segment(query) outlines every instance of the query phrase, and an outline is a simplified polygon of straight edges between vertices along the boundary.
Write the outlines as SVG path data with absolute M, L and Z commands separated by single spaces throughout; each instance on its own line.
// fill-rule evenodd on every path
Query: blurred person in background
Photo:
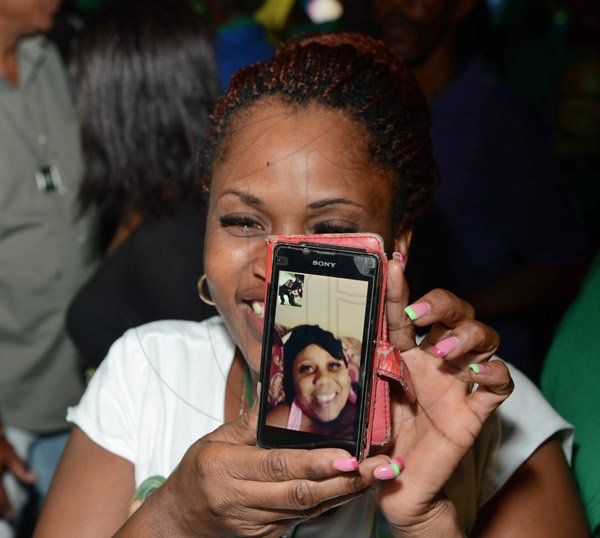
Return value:
M 274 44 L 269 42 L 266 29 L 256 18 L 254 14 L 263 4 L 263 0 L 202 0 L 197 2 L 198 9 L 205 14 L 214 32 L 215 51 L 218 63 L 220 85 L 225 90 L 228 86 L 231 75 L 239 68 L 269 58 L 275 51 Z
M 503 77 L 510 85 L 533 101 L 552 127 L 552 142 L 563 177 L 574 197 L 583 218 L 592 235 L 596 245 L 600 245 L 600 190 L 597 179 L 600 162 L 600 109 L 598 102 L 600 95 L 600 3 L 595 0 L 532 0 L 525 2 L 518 0 L 503 0 L 495 13 L 494 32 L 496 45 L 495 56 Z
M 0 485 L 0 538 L 26 533 L 33 523 L 24 516 L 24 506 L 29 503 L 34 512 L 46 492 L 70 430 L 65 419 L 67 407 L 77 402 L 84 388 L 77 352 L 66 335 L 64 316 L 68 303 L 93 268 L 96 256 L 91 219 L 78 219 L 75 201 L 81 177 L 82 165 L 77 116 L 64 67 L 56 50 L 40 32 L 49 31 L 60 2 L 56 0 L 0 0 L 0 352 L 0 471 L 3 476 Z
M 128 0 L 110 2 L 91 14 L 80 36 L 76 59 L 78 76 L 77 81 L 85 170 L 80 196 L 83 208 L 97 207 L 102 211 L 108 230 L 108 255 L 97 272 L 76 297 L 68 312 L 68 327 L 73 340 L 89 366 L 95 367 L 106 354 L 111 344 L 127 329 L 158 319 L 202 320 L 215 314 L 214 309 L 199 300 L 195 285 L 202 271 L 202 249 L 205 225 L 205 217 L 195 165 L 197 146 L 204 138 L 209 114 L 219 93 L 218 73 L 209 28 L 186 0 Z
M 418 295 L 433 287 L 443 287 L 467 298 L 481 318 L 499 331 L 501 338 L 499 354 L 514 363 L 532 379 L 537 381 L 545 351 L 560 315 L 577 290 L 593 252 L 593 244 L 561 179 L 548 137 L 548 130 L 531 106 L 506 86 L 484 61 L 485 39 L 491 30 L 486 2 L 475 0 L 435 0 L 427 2 L 400 0 L 372 0 L 368 3 L 346 0 L 346 25 L 380 36 L 405 59 L 430 103 L 432 115 L 431 132 L 435 161 L 441 171 L 442 182 L 434 197 L 433 206 L 415 227 L 410 261 L 407 268 L 413 291 Z

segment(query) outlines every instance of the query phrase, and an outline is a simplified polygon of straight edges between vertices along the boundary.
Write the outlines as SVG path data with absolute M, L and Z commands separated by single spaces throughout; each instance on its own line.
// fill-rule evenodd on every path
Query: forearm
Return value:
M 479 510 L 477 536 L 484 537 L 513 536 L 526 536 L 530 538 L 552 536 L 589 537 L 584 512 L 558 438 L 553 438 L 541 445 L 484 507 Z
M 584 275 L 588 264 L 579 264 L 564 266 L 528 265 L 502 277 L 487 287 L 471 292 L 466 299 L 473 305 L 478 316 L 490 318 L 499 318 L 510 317 L 517 312 L 524 312 L 541 307 L 562 308 L 573 298 Z

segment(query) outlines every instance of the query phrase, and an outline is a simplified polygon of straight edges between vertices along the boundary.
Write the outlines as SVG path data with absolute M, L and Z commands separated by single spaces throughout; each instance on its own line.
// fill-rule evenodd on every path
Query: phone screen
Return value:
M 267 447 L 301 447 L 306 448 L 332 446 L 345 448 L 355 454 L 361 450 L 366 422 L 372 356 L 375 342 L 379 275 L 379 259 L 377 255 L 340 247 L 279 244 L 275 247 L 266 307 L 261 376 L 262 387 L 258 437 L 259 445 Z

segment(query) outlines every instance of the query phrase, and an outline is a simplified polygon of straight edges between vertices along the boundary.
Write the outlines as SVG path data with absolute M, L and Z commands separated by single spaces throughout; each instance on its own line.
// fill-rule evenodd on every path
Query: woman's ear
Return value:
M 408 258 L 408 254 L 413 232 L 412 222 L 403 222 L 398 228 L 393 241 L 393 251 L 402 253 L 406 260 Z

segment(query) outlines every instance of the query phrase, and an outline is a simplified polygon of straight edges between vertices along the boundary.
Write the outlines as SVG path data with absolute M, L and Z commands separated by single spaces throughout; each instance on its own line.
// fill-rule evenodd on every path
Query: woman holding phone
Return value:
M 47 501 L 38 530 L 38 536 L 188 536 L 279 536 L 290 531 L 295 536 L 372 536 L 383 520 L 393 536 L 459 536 L 476 532 L 487 535 L 584 535 L 585 525 L 559 441 L 570 431 L 523 375 L 491 357 L 499 342 L 494 331 L 473 320 L 473 308 L 445 291 L 434 290 L 410 305 L 402 267 L 410 243 L 412 223 L 430 200 L 436 177 L 428 134 L 428 114 L 425 100 L 400 59 L 382 43 L 359 35 L 330 34 L 284 45 L 273 59 L 240 70 L 214 111 L 200 171 L 209 196 L 202 296 L 215 302 L 221 317 L 202 322 L 158 322 L 130 331 L 112 347 L 79 405 L 68 414 L 76 425 Z M 389 260 L 386 305 L 389 340 L 399 349 L 410 371 L 417 400 L 413 405 L 397 390 L 391 400 L 392 442 L 359 463 L 342 449 L 265 450 L 256 446 L 257 407 L 250 405 L 260 363 L 267 235 L 345 232 L 379 233 L 395 259 Z M 148 477 L 160 475 L 166 479 L 128 519 L 129 499 Z M 414 325 L 432 327 L 420 344 L 415 342 Z

